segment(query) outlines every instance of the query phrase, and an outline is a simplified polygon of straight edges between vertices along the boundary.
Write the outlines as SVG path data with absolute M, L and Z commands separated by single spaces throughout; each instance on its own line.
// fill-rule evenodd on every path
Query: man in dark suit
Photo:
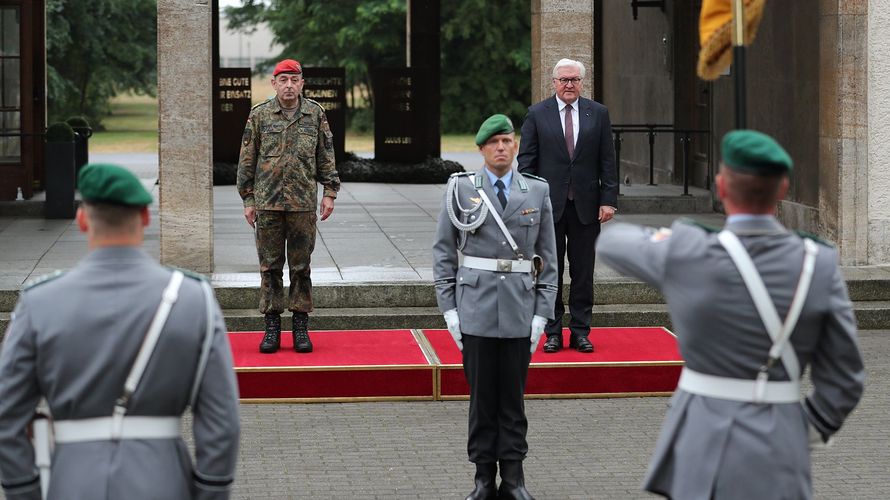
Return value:
M 521 141 L 518 159 L 518 171 L 544 177 L 549 183 L 557 243 L 558 275 L 558 293 L 555 306 L 555 319 L 549 322 L 545 330 L 548 338 L 543 347 L 544 352 L 555 353 L 563 347 L 562 322 L 564 311 L 562 288 L 565 255 L 568 250 L 571 285 L 568 303 L 571 317 L 569 327 L 571 333 L 570 346 L 581 352 L 593 352 L 594 348 L 588 339 L 593 301 L 593 277 L 596 240 L 602 223 L 611 219 L 616 211 L 618 187 L 610 120 L 606 107 L 594 101 L 581 97 L 585 68 L 581 62 L 563 58 L 555 66 L 552 73 L 555 95 L 530 107 L 521 131 Z

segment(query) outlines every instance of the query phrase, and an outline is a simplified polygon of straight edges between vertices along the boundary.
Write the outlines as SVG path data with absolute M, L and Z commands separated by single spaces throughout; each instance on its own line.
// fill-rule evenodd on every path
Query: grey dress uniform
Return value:
M 676 499 L 800 499 L 812 497 L 807 427 L 815 428 L 824 440 L 837 431 L 858 402 L 863 391 L 864 369 L 857 343 L 855 321 L 834 248 L 819 245 L 809 292 L 789 342 L 799 361 L 801 374 L 809 366 L 814 390 L 801 402 L 769 403 L 727 400 L 678 389 L 673 396 L 645 481 L 645 489 Z M 671 234 L 620 223 L 602 233 L 597 249 L 604 261 L 621 273 L 637 277 L 660 289 L 665 296 L 686 368 L 706 375 L 753 381 L 766 360 L 772 343 L 740 274 L 715 232 L 684 221 L 673 224 Z M 724 228 L 736 235 L 750 256 L 780 317 L 786 318 L 801 272 L 805 252 L 802 238 L 787 231 L 774 217 L 750 217 L 729 222 Z M 781 361 L 769 368 L 769 381 L 791 380 Z
M 455 204 L 455 198 L 443 199 L 433 249 L 433 267 L 438 305 L 443 312 L 456 308 L 464 341 L 463 361 L 471 392 L 468 449 L 471 462 L 480 463 L 523 459 L 527 451 L 525 438 L 527 423 L 524 412 L 523 395 L 530 355 L 529 349 L 530 327 L 534 315 L 552 319 L 556 288 L 556 247 L 548 184 L 541 179 L 513 172 L 508 203 L 502 209 L 486 172 L 480 170 L 476 175 L 483 187 L 526 260 L 538 254 L 545 264 L 536 281 L 529 272 L 503 272 L 475 269 L 460 265 L 459 255 L 493 259 L 517 260 L 510 245 L 491 214 L 486 217 L 483 224 L 472 232 L 460 232 L 452 223 L 447 212 L 447 203 Z M 480 204 L 480 196 L 469 177 L 459 175 L 456 190 L 460 205 L 465 208 Z M 477 211 L 462 215 L 463 222 L 471 222 L 481 214 Z
M 24 290 L 8 329 L 0 357 L 0 474 L 7 499 L 40 499 L 40 491 L 34 464 L 34 450 L 25 432 L 40 397 L 45 397 L 55 421 L 110 416 L 172 273 L 136 247 L 110 247 L 94 250 L 69 272 Z M 212 317 L 207 318 L 204 294 L 198 279 L 185 278 L 143 377 L 129 403 L 127 416 L 180 416 L 188 405 L 208 320 L 213 322 L 213 336 L 208 360 L 192 411 L 196 461 L 194 465 L 182 438 L 57 443 L 53 455 L 49 498 L 84 499 L 228 499 L 237 457 L 239 430 L 237 391 L 226 331 L 218 305 L 214 301 Z

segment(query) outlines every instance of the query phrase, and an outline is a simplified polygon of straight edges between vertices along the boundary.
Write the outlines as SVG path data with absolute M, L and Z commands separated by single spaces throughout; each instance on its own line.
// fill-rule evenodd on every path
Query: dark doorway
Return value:
M 43 154 L 43 134 L 45 127 L 45 121 L 44 4 L 43 0 L 0 0 L 0 200 L 15 200 L 19 189 L 25 199 L 31 198 L 35 188 L 42 188 L 44 181 Z
M 678 0 L 674 6 L 674 48 L 675 74 L 674 91 L 674 125 L 676 129 L 697 130 L 711 130 L 711 104 L 712 98 L 711 83 L 698 78 L 696 68 L 700 46 L 699 39 L 699 15 L 701 10 L 702 0 Z M 709 134 L 696 133 L 689 135 L 688 155 L 690 177 L 688 185 L 709 189 L 713 181 L 713 173 L 709 163 L 709 150 L 711 142 Z M 683 145 L 680 141 L 682 134 L 676 134 L 674 156 L 676 178 L 682 181 L 683 171 Z

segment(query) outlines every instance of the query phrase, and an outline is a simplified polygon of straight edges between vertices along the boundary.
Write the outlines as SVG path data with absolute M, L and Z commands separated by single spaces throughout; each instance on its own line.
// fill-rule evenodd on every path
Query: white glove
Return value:
M 533 353 L 536 351 L 539 341 L 544 332 L 548 319 L 538 315 L 534 315 L 531 323 L 530 334 L 531 347 L 530 352 Z
M 449 332 L 453 338 L 459 350 L 462 351 L 463 345 L 461 339 L 462 337 L 460 329 L 460 324 L 457 309 L 452 309 L 444 312 L 444 318 Z

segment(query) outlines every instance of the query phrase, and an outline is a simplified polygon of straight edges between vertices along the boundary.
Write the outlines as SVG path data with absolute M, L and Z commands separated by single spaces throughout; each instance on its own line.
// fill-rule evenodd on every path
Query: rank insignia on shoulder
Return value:
M 471 174 L 473 172 L 468 172 L 465 171 L 461 172 L 455 172 L 451 174 L 450 173 L 450 177 L 456 177 L 467 176 Z
M 65 274 L 65 271 L 57 270 L 56 271 L 36 277 L 32 279 L 27 281 L 23 286 L 23 290 L 30 289 L 40 285 L 51 281 Z
M 823 239 L 817 235 L 813 233 L 805 231 L 799 230 L 795 230 L 796 234 L 802 238 L 808 239 L 827 247 L 834 248 L 835 244 L 827 240 Z
M 521 175 L 525 177 L 538 180 L 543 182 L 547 182 L 547 180 L 543 178 L 529 173 L 523 172 L 521 172 Z
M 721 228 L 710 226 L 699 222 L 693 219 L 686 217 L 678 219 L 678 222 L 688 225 L 697 227 L 706 231 L 710 233 L 717 233 L 721 231 Z

